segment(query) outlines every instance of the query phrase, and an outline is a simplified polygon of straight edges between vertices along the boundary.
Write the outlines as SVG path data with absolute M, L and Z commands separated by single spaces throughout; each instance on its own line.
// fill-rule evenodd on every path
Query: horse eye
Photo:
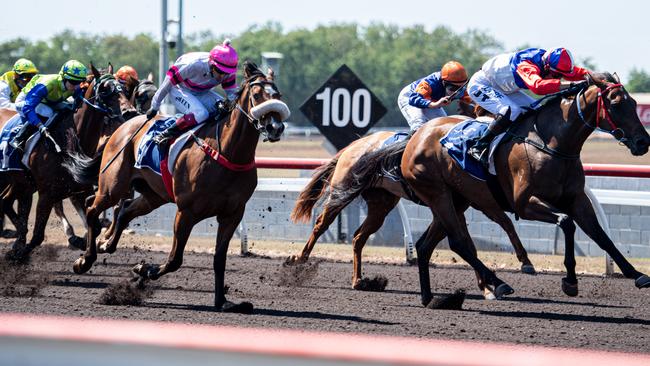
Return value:
M 263 96 L 260 94 L 254 94 L 254 98 L 256 101 L 261 100 L 259 99 Z

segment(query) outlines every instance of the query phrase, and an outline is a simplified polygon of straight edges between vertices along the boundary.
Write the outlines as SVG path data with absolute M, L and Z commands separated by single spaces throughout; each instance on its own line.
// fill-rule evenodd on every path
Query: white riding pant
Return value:
M 410 85 L 408 85 L 402 89 L 397 99 L 398 107 L 409 125 L 411 130 L 414 131 L 421 127 L 425 123 L 435 118 L 448 116 L 443 108 L 425 108 L 425 109 L 416 107 L 409 104 Z
M 511 113 L 510 120 L 513 121 L 535 102 L 535 99 L 524 92 L 523 89 L 513 91 L 507 94 L 500 88 L 494 85 L 486 76 L 482 69 L 472 76 L 468 84 L 468 93 L 472 100 L 489 112 L 493 114 L 505 114 L 510 107 Z
M 186 89 L 177 87 L 173 87 L 169 94 L 172 101 L 178 112 L 184 114 L 194 113 L 193 114 L 198 125 L 208 119 L 210 113 L 216 112 L 218 102 L 225 99 L 213 90 L 209 90 L 201 92 L 192 92 Z

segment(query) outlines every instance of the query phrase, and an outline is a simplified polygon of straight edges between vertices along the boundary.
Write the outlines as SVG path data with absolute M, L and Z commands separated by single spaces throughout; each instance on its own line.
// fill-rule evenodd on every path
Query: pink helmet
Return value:
M 218 69 L 225 73 L 236 73 L 237 69 L 238 61 L 238 55 L 235 49 L 231 45 L 230 39 L 225 39 L 222 45 L 218 45 L 213 48 L 210 52 L 209 59 L 210 64 L 215 66 Z

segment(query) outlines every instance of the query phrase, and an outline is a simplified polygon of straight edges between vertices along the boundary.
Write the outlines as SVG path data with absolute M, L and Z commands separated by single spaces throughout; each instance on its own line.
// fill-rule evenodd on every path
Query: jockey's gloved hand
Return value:
M 570 88 L 574 88 L 578 89 L 583 88 L 588 86 L 588 81 L 586 80 L 580 80 L 582 81 L 572 82 L 571 83 Z
M 155 117 L 157 115 L 158 111 L 158 110 L 152 107 L 146 112 L 146 115 L 147 119 L 151 119 Z
M 43 123 L 39 123 L 37 126 L 40 133 L 41 132 L 43 134 L 47 133 L 47 128 Z

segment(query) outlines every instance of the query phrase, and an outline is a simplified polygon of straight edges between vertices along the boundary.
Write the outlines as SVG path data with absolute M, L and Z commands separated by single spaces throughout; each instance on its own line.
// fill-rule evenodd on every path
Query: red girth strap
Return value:
M 196 143 L 205 154 L 214 160 L 221 165 L 230 170 L 235 171 L 247 171 L 253 169 L 256 165 L 254 159 L 252 162 L 245 164 L 236 164 L 231 162 L 208 144 L 202 139 L 191 133 L 191 135 Z

